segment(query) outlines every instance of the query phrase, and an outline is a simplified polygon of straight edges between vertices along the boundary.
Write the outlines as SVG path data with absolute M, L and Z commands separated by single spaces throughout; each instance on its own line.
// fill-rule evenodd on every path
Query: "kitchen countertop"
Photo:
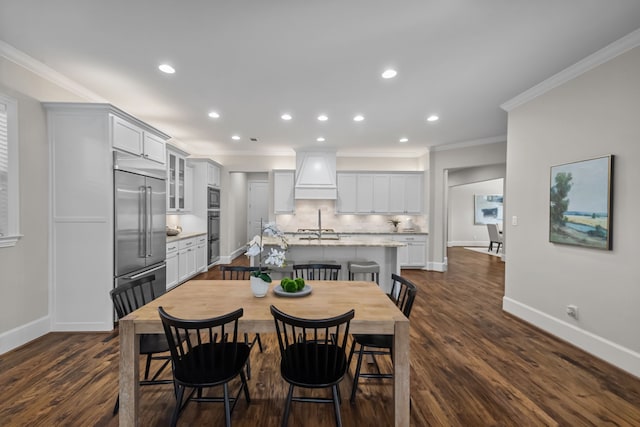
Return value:
M 387 232 L 383 231 L 335 231 L 333 232 L 323 232 L 323 235 L 333 236 L 356 235 L 370 236 L 381 235 L 428 235 L 428 232 L 422 231 L 400 231 L 396 232 L 390 231 Z M 303 236 L 308 235 L 312 232 L 292 231 L 286 231 L 285 234 L 289 236 L 289 235 L 294 236 L 302 235 Z
M 166 243 L 171 243 L 177 241 L 207 234 L 207 232 L 182 232 L 175 236 L 166 236 Z
M 381 238 L 377 239 L 367 238 L 369 239 L 360 239 L 356 237 L 345 237 L 337 239 L 323 238 L 322 240 L 314 239 L 307 240 L 296 236 L 288 236 L 287 240 L 289 247 L 350 247 L 358 246 L 359 247 L 401 247 L 406 246 L 406 243 L 401 242 L 397 242 L 393 240 Z M 265 236 L 262 243 L 266 246 L 279 246 L 280 240 L 272 237 Z M 304 235 L 309 233 L 300 233 Z

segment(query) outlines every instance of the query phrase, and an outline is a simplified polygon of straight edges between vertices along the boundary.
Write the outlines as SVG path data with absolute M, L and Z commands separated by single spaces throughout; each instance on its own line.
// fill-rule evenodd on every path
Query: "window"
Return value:
M 0 247 L 14 246 L 19 237 L 19 208 L 18 185 L 18 138 L 17 101 L 0 94 Z

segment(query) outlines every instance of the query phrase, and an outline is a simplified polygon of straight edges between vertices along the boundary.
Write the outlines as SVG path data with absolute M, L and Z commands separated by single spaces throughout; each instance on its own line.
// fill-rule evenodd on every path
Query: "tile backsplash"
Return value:
M 328 228 L 333 229 L 337 232 L 393 232 L 393 226 L 388 221 L 392 218 L 400 220 L 399 229 L 412 227 L 417 231 L 427 232 L 427 223 L 425 215 L 374 215 L 335 214 L 335 201 L 329 200 L 296 200 L 295 214 L 288 214 L 276 215 L 276 221 L 281 230 L 288 232 L 294 232 L 301 228 L 318 228 L 318 209 L 322 213 L 322 228 Z

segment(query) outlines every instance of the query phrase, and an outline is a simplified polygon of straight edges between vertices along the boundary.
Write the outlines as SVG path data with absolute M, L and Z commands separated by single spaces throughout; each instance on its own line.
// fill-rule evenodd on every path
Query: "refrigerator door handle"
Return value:
M 147 202 L 146 213 L 146 217 L 148 222 L 148 226 L 146 232 L 147 237 L 148 241 L 147 252 L 147 257 L 153 257 L 153 223 L 152 200 L 152 195 L 153 193 L 151 185 L 146 187 Z
M 163 262 L 163 264 L 152 269 L 144 271 L 140 273 L 130 276 L 125 277 L 125 279 L 132 280 L 148 275 L 148 274 L 166 267 L 166 266 Z
M 146 258 L 147 254 L 147 230 L 146 211 L 144 214 L 139 216 L 138 219 L 139 226 L 142 230 L 142 232 L 138 238 L 139 244 L 139 248 L 138 253 L 140 258 Z M 140 211 L 146 210 L 146 199 L 147 201 L 146 188 L 143 186 L 139 186 L 139 195 L 138 204 Z

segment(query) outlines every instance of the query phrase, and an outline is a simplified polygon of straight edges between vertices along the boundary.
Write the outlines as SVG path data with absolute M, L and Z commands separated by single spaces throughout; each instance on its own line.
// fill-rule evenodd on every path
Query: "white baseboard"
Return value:
M 426 268 L 424 269 L 431 271 L 446 272 L 447 270 L 447 263 L 445 262 L 428 262 Z
M 3 354 L 25 344 L 50 332 L 50 320 L 49 315 L 20 326 L 16 328 L 0 334 L 0 354 Z
M 449 247 L 458 247 L 460 246 L 465 247 L 463 246 L 472 247 L 488 247 L 490 243 L 489 241 L 451 241 L 447 243 L 448 248 Z
M 503 297 L 503 310 L 587 352 L 603 360 L 640 378 L 640 354 L 580 328 L 574 325 L 559 319 L 507 297 Z

